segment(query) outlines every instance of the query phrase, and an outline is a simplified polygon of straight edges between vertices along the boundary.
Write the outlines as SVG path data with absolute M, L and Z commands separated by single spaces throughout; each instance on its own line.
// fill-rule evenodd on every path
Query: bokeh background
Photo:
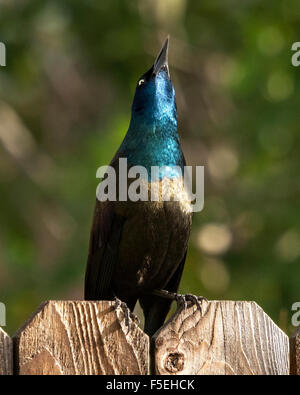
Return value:
M 188 165 L 205 165 L 205 209 L 195 216 L 187 261 L 180 290 L 205 296 L 211 299 L 255 300 L 289 334 L 293 329 L 290 323 L 292 302 L 300 300 L 300 182 L 299 139 L 300 68 L 291 66 L 291 43 L 300 40 L 300 2 L 296 0 L 269 1 L 265 0 L 205 0 L 199 1 L 177 0 L 85 0 L 0 0 L 0 40 L 7 45 L 7 66 L 0 69 L 0 301 L 7 305 L 7 331 L 12 334 L 44 300 L 82 298 L 84 272 L 97 183 L 96 168 L 108 164 L 123 138 L 129 124 L 131 103 L 136 83 L 140 75 L 150 67 L 164 39 L 170 34 L 170 70 L 177 94 L 180 134 Z

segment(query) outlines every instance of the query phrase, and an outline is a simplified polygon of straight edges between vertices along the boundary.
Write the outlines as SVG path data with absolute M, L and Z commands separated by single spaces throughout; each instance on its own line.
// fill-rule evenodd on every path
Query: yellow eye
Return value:
M 138 85 L 139 86 L 140 86 L 146 82 L 144 81 L 146 80 L 143 79 L 139 80 Z

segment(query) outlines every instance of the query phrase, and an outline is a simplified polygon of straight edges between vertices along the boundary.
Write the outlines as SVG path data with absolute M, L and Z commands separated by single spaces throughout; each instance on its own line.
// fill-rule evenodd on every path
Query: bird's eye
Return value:
M 140 79 L 138 83 L 138 86 L 140 86 L 144 84 L 145 83 L 145 79 Z

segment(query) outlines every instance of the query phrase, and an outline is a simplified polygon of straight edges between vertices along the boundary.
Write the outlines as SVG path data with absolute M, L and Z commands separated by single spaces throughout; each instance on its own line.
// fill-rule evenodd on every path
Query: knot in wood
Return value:
M 164 366 L 166 370 L 170 373 L 176 373 L 182 371 L 184 367 L 184 355 L 181 353 L 177 352 L 173 352 L 168 354 L 165 360 Z

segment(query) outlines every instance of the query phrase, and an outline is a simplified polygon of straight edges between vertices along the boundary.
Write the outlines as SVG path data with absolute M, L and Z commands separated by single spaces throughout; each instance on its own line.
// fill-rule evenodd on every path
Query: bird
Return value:
M 126 159 L 129 169 L 135 166 L 143 166 L 147 171 L 148 176 L 144 180 L 149 191 L 155 184 L 159 189 L 164 181 L 169 180 L 173 181 L 170 194 L 172 199 L 165 201 L 161 192 L 155 201 L 131 201 L 117 198 L 116 201 L 96 201 L 92 226 L 86 270 L 84 296 L 86 300 L 114 300 L 125 305 L 132 314 L 137 301 L 141 304 L 145 319 L 144 331 L 151 337 L 163 325 L 173 300 L 181 300 L 183 296 L 177 294 L 186 259 L 188 244 L 192 222 L 192 206 L 183 187 L 183 171 L 186 163 L 180 142 L 177 123 L 177 109 L 175 91 L 171 80 L 168 61 L 169 36 L 164 43 L 152 67 L 138 79 L 134 96 L 129 127 L 125 136 L 110 165 L 119 174 L 118 164 L 121 158 Z M 197 303 L 198 298 L 189 294 L 184 298 L 184 304 L 188 299 Z M 159 167 L 159 173 L 154 176 L 150 173 L 153 166 Z

